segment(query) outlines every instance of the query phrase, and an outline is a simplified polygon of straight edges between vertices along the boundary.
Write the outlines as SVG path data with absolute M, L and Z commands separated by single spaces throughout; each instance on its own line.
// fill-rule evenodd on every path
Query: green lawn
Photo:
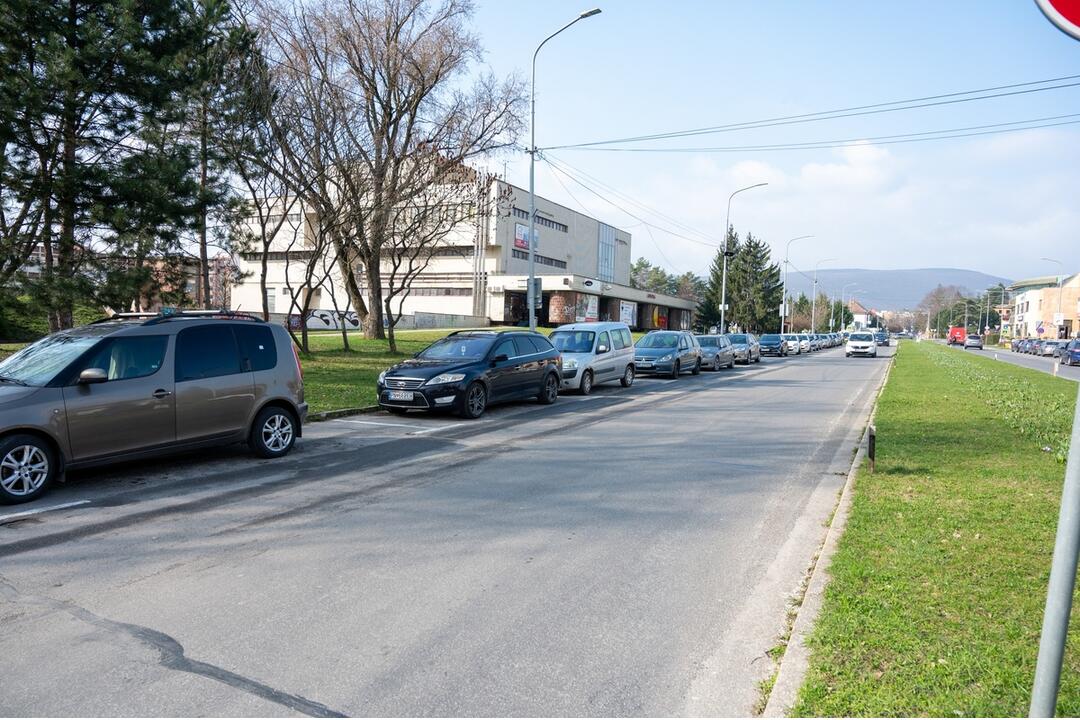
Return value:
M 852 511 L 832 564 L 823 610 L 811 638 L 811 665 L 792 715 L 813 716 L 1023 716 L 1027 714 L 1064 472 L 1064 458 L 1077 390 L 1075 383 L 980 356 L 925 343 L 903 342 L 881 399 L 876 420 L 878 454 L 876 475 L 864 467 L 857 473 Z M 1059 715 L 1080 715 L 1080 612 L 1074 612 L 1058 709 Z

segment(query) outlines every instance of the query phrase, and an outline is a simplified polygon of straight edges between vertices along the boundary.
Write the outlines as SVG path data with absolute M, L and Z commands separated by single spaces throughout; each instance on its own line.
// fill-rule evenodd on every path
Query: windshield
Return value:
M 479 336 L 450 336 L 434 343 L 419 353 L 418 358 L 428 360 L 477 360 L 483 358 L 491 348 L 494 338 Z
M 730 341 L 735 344 L 747 344 L 747 336 L 743 334 L 734 334 L 728 336 Z
M 57 334 L 44 338 L 24 348 L 13 355 L 0 362 L 0 378 L 7 381 L 32 386 L 44 386 L 54 379 L 57 374 L 100 340 L 100 336 L 94 336 Z
M 869 333 L 855 333 L 850 336 L 850 340 L 855 341 L 873 341 L 874 337 Z
M 636 346 L 640 348 L 673 348 L 677 346 L 678 336 L 673 333 L 649 333 L 637 341 Z
M 777 342 L 781 340 L 781 336 L 774 334 L 765 334 L 760 339 L 761 342 Z
M 549 339 L 558 351 L 566 353 L 591 353 L 595 336 L 595 333 L 591 331 L 554 331 L 549 337 Z
M 717 347 L 718 339 L 714 337 L 698 337 L 698 342 L 701 347 Z

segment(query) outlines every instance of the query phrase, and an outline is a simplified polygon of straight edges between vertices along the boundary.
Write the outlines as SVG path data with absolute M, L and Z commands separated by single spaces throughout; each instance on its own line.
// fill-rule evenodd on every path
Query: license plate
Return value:
M 414 399 L 414 391 L 388 390 L 389 400 L 393 401 L 412 402 Z
M 639 367 L 644 368 L 648 368 L 653 366 L 653 362 L 638 362 L 635 364 Z

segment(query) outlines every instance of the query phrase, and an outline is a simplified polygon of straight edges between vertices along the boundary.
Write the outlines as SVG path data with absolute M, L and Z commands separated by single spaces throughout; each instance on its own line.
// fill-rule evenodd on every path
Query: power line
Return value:
M 991 135 L 1078 124 L 1080 120 L 1072 120 L 1057 122 L 1042 122 L 1064 118 L 1080 118 L 1080 112 L 1064 115 L 970 127 L 881 136 L 767 145 L 662 148 L 638 147 L 583 147 L 570 149 L 598 152 L 669 153 L 710 153 L 794 151 L 851 147 L 868 142 L 877 145 L 905 144 Z M 998 128 L 972 132 L 983 128 Z
M 546 149 L 566 149 L 666 139 L 796 124 L 925 108 L 1034 93 L 1080 86 L 1080 82 L 1062 82 L 1078 80 L 1080 74 L 1054 78 L 923 97 L 808 113 L 692 129 L 556 146 Z M 1043 87 L 1030 87 L 1036 85 L 1046 85 L 1050 83 L 1060 83 Z

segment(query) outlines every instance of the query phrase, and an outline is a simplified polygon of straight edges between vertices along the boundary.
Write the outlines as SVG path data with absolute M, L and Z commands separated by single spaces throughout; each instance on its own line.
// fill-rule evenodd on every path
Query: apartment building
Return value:
M 1080 328 L 1080 273 L 1067 276 L 1045 276 L 1032 278 L 1014 283 L 1007 288 L 1012 294 L 1011 330 L 1015 338 L 1074 338 Z

